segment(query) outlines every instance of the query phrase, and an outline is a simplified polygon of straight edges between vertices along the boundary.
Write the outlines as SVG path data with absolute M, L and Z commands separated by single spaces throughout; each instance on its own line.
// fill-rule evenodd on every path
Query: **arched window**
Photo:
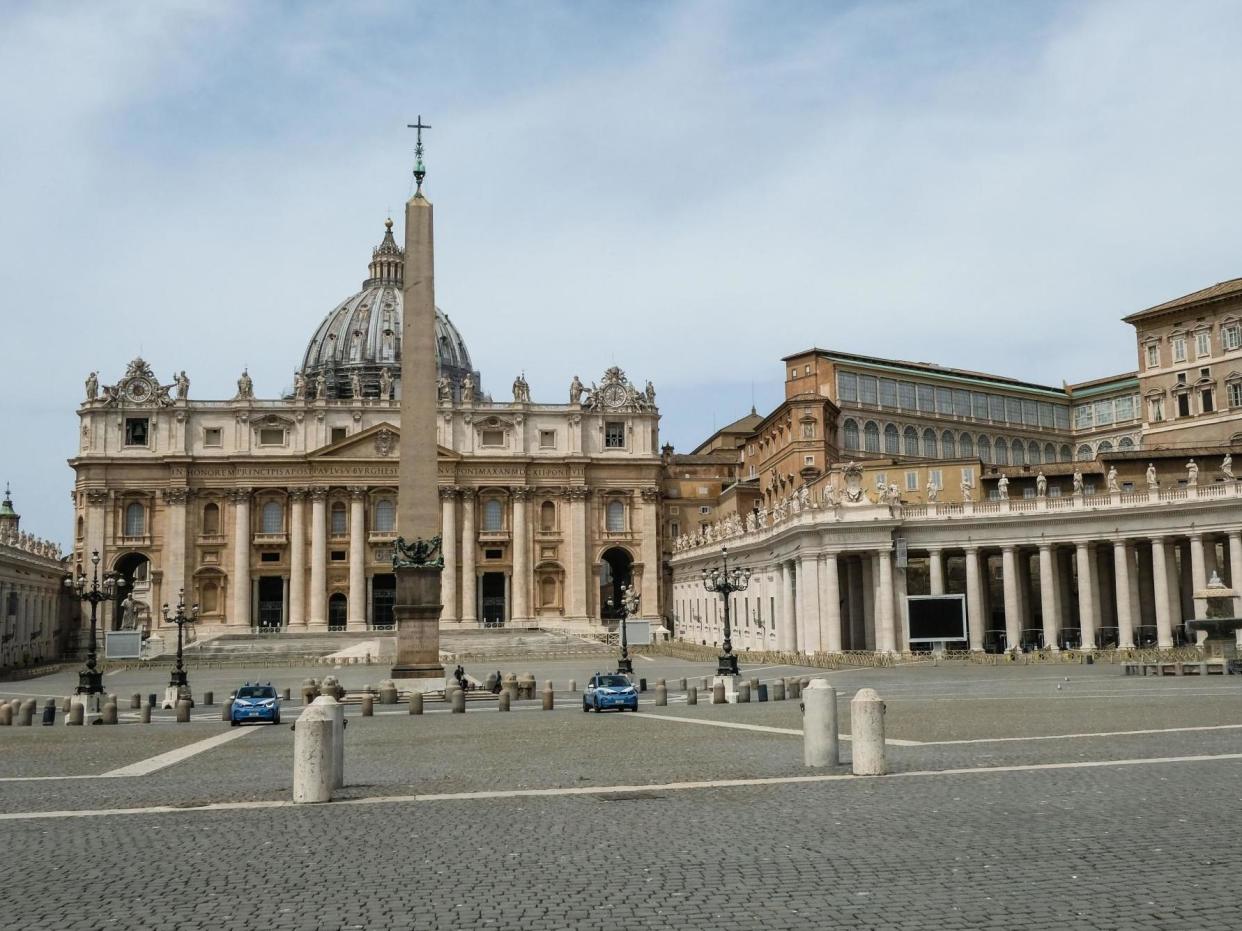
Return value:
M 1068 462 L 1072 461 L 1072 451 L 1069 445 L 1062 445 L 1060 449 L 1059 458 L 1061 462 Z
M 220 512 L 218 504 L 210 502 L 204 506 L 202 514 L 202 533 L 205 535 L 214 535 L 220 533 Z
M 1097 455 L 1112 451 L 1113 447 L 1111 442 L 1106 440 L 1099 443 L 1096 451 Z
M 498 532 L 503 529 L 503 507 L 501 501 L 495 498 L 491 498 L 484 501 L 483 514 L 483 531 Z
M 1041 463 L 1042 454 L 1039 446 L 1036 442 L 1032 441 L 1028 444 L 1027 453 L 1027 459 L 1030 464 L 1037 465 Z
M 843 429 L 843 444 L 845 449 L 850 450 L 857 450 L 859 447 L 859 430 L 856 422 L 852 419 L 848 419 L 844 422 Z
M 552 607 L 556 605 L 557 601 L 557 587 L 555 578 L 546 575 L 541 581 L 540 585 L 541 597 L 541 605 L 548 607 Z
M 866 452 L 874 452 L 878 453 L 880 449 L 878 425 L 873 421 L 868 421 L 864 427 L 864 448 Z
M 76 523 L 77 531 L 76 537 L 79 541 L 84 538 L 84 534 L 85 526 L 83 517 L 79 516 Z
M 625 504 L 620 500 L 615 499 L 608 502 L 606 508 L 606 530 L 609 532 L 624 532 L 625 528 Z
M 1093 455 L 1091 447 L 1087 444 L 1083 444 L 1078 447 L 1077 454 L 1077 459 L 1084 461 L 1088 461 L 1092 459 Z
M 332 505 L 330 515 L 330 533 L 335 536 L 342 536 L 348 534 L 348 525 L 346 505 L 342 502 L 337 501 Z
M 205 614 L 215 614 L 219 609 L 219 590 L 216 583 L 210 581 L 203 584 L 200 596 L 200 609 Z
M 1055 463 L 1057 460 L 1056 450 L 1053 444 L 1049 443 L 1044 445 L 1043 456 L 1043 461 L 1046 463 Z
M 900 453 L 900 436 L 897 427 L 892 424 L 887 424 L 884 430 L 884 452 L 895 455 Z
M 934 431 L 929 428 L 924 430 L 923 435 L 923 456 L 931 458 L 937 457 L 937 440 Z
M 142 536 L 145 531 L 145 508 L 140 502 L 131 502 L 125 509 L 124 521 L 125 535 L 132 537 Z
M 994 448 L 994 457 L 993 462 L 997 465 L 1009 465 L 1009 446 L 1007 441 L 1002 437 L 997 437 Z
M 267 534 L 275 534 L 283 531 L 283 507 L 279 501 L 269 500 L 263 504 L 261 512 L 261 532 Z
M 907 426 L 903 433 L 903 438 L 905 455 L 915 457 L 919 456 L 919 441 L 918 434 L 915 428 L 911 426 Z
M 987 463 L 992 463 L 992 447 L 989 438 L 985 435 L 981 435 L 978 440 L 978 454 L 982 462 Z
M 942 433 L 941 440 L 941 445 L 942 453 L 945 458 L 956 458 L 957 454 L 956 445 L 956 441 L 953 433 L 947 430 Z
M 1131 449 L 1134 445 L 1133 440 L 1129 437 L 1123 437 L 1118 444 L 1118 449 Z
M 374 512 L 374 529 L 378 532 L 388 533 L 395 531 L 395 519 L 396 515 L 395 502 L 389 498 L 382 498 L 376 501 Z
M 973 438 L 967 433 L 962 433 L 959 439 L 959 455 L 964 458 L 971 458 L 975 456 L 975 450 Z
M 1022 441 L 1015 439 L 1012 444 L 1012 461 L 1015 466 L 1026 464 L 1026 449 Z
M 541 506 L 540 511 L 540 529 L 543 531 L 551 531 L 555 530 L 556 524 L 556 509 L 555 504 L 551 501 L 544 501 Z

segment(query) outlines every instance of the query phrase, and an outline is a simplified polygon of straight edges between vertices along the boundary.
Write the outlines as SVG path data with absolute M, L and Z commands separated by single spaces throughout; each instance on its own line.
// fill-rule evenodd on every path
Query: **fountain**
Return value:
M 1235 591 L 1224 584 L 1217 574 L 1213 572 L 1207 588 L 1193 593 L 1195 600 L 1203 599 L 1206 603 L 1206 618 L 1191 619 L 1185 623 L 1188 629 L 1206 634 L 1199 644 L 1209 658 L 1219 658 L 1224 661 L 1225 671 L 1230 674 L 1242 674 L 1242 659 L 1239 659 L 1237 642 L 1238 632 L 1242 627 L 1242 619 L 1234 616 Z

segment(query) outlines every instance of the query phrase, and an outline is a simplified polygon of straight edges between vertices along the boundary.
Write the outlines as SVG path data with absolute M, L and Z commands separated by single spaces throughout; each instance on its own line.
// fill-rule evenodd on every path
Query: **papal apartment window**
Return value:
M 1184 362 L 1186 359 L 1186 341 L 1184 337 L 1179 336 L 1172 339 L 1172 346 L 1173 360 L 1176 362 Z
M 1204 388 L 1200 392 L 1201 411 L 1206 414 L 1214 411 L 1214 400 L 1212 388 Z
M 498 447 L 504 445 L 504 432 L 500 430 L 483 430 L 481 434 L 481 442 L 484 447 Z
M 1159 363 L 1159 356 L 1158 345 L 1151 344 L 1146 347 L 1146 364 L 1148 369 L 1158 367 Z
M 541 430 L 539 433 L 540 448 L 551 449 L 556 447 L 556 432 L 553 430 Z
M 261 446 L 277 446 L 284 445 L 285 441 L 285 431 L 281 428 L 261 428 L 259 435 L 259 441 Z
M 330 442 L 334 444 L 344 441 L 347 437 L 348 433 L 348 427 L 332 427 L 330 431 Z
M 1157 397 L 1149 400 L 1149 418 L 1151 422 L 1160 422 L 1164 420 L 1164 408 L 1163 399 Z
M 1211 355 L 1211 339 L 1210 334 L 1207 330 L 1196 333 L 1196 356 L 1200 358 Z
M 147 446 L 149 438 L 149 418 L 125 418 L 125 446 Z
M 905 487 L 907 491 L 918 491 L 918 473 L 915 471 L 907 471 L 905 474 Z
M 1235 324 L 1231 324 L 1222 328 L 1222 341 L 1225 351 L 1231 351 L 1238 349 L 1242 344 L 1242 326 Z
M 1227 385 L 1227 394 L 1229 406 L 1232 408 L 1242 407 L 1242 382 L 1232 382 Z
M 1190 416 L 1190 401 L 1188 393 L 1183 392 L 1177 397 L 1178 417 L 1186 417 Z
M 204 446 L 209 447 L 218 447 L 222 446 L 222 432 L 220 428 L 204 428 Z
M 623 422 L 606 422 L 605 427 L 605 448 L 614 449 L 620 449 L 625 447 L 625 426 Z

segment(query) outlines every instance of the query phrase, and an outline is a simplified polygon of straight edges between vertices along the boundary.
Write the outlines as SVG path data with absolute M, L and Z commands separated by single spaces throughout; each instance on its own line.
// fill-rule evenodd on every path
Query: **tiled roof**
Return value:
M 1127 322 L 1132 322 L 1147 316 L 1190 307 L 1236 295 L 1242 296 L 1242 278 L 1236 278 L 1222 282 L 1132 314 L 1123 319 Z

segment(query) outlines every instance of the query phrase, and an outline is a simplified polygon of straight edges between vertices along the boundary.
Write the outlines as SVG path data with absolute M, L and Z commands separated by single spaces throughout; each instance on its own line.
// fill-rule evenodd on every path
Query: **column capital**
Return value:
M 309 489 L 309 496 L 315 501 L 326 501 L 330 490 L 325 486 L 314 486 Z
M 1051 541 L 1039 541 L 1037 546 L 1040 553 L 1049 552 L 1053 549 L 1054 545 Z
M 308 493 L 306 488 L 295 487 L 288 489 L 288 495 L 291 501 L 298 502 L 304 500 Z
M 352 499 L 357 500 L 364 499 L 368 493 L 368 488 L 364 486 L 349 486 L 347 489 Z
M 528 486 L 511 486 L 510 492 L 515 501 L 523 501 L 527 500 L 532 496 L 534 489 Z
M 248 487 L 240 487 L 229 490 L 228 494 L 236 503 L 240 504 L 248 501 L 252 493 L 252 488 Z
M 563 496 L 572 501 L 577 500 L 585 500 L 591 496 L 591 489 L 586 486 L 568 486 L 563 491 Z
M 459 486 L 457 490 L 464 503 L 473 503 L 477 497 L 478 489 L 471 486 Z
M 661 489 L 657 486 L 645 486 L 640 489 L 640 493 L 644 502 L 659 502 L 661 495 Z
M 963 551 L 968 555 L 973 556 L 977 556 L 980 549 L 980 545 L 971 544 L 963 546 Z
M 183 487 L 162 488 L 161 495 L 164 501 L 169 504 L 180 505 L 184 505 L 193 493 L 191 489 Z
M 456 486 L 450 485 L 441 485 L 438 489 L 440 498 L 446 500 L 452 500 L 459 496 L 461 489 Z

